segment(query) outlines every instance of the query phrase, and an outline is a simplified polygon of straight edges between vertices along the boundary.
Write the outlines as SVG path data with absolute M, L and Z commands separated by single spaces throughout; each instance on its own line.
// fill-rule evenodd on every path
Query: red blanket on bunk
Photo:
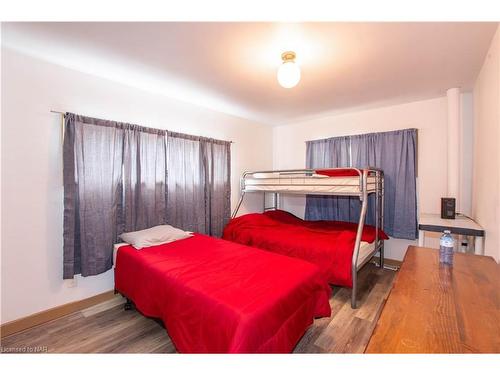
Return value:
M 340 168 L 336 169 L 319 169 L 315 171 L 318 174 L 325 175 L 331 177 L 344 177 L 359 176 L 359 173 L 354 169 L 347 168 L 343 169 Z
M 115 270 L 115 289 L 134 301 L 138 310 L 147 316 L 161 318 L 177 350 L 181 352 L 198 353 L 211 353 L 290 352 L 312 322 L 314 317 L 330 316 L 329 296 L 331 289 L 321 276 L 318 268 L 310 263 L 199 234 L 190 238 L 170 243 L 137 250 L 131 246 L 119 247 Z
M 270 211 L 266 211 L 263 215 L 277 221 L 287 224 L 298 225 L 317 231 L 336 232 L 344 230 L 356 232 L 358 227 L 358 223 L 339 221 L 326 220 L 312 221 L 306 221 L 288 212 L 281 210 L 274 210 Z M 364 224 L 361 241 L 372 243 L 376 237 L 376 227 L 369 225 L 365 225 Z M 383 230 L 379 229 L 379 237 L 385 240 L 390 239 Z
M 351 266 L 356 234 L 357 224 L 353 223 L 326 221 L 307 222 L 284 211 L 277 211 L 270 211 L 263 214 L 248 214 L 232 219 L 224 229 L 223 238 L 232 241 L 286 255 L 303 259 L 317 265 L 328 282 L 337 285 L 352 287 L 352 281 Z M 362 241 L 372 243 L 375 239 L 375 229 L 370 226 L 365 226 L 362 236 Z M 379 231 L 381 238 L 388 239 L 383 231 Z

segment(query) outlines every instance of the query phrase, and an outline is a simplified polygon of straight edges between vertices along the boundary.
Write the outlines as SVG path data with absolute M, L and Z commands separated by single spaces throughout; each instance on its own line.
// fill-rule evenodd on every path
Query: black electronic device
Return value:
M 455 210 L 456 204 L 456 199 L 454 198 L 441 198 L 441 218 L 444 219 L 455 219 L 455 214 L 456 214 Z

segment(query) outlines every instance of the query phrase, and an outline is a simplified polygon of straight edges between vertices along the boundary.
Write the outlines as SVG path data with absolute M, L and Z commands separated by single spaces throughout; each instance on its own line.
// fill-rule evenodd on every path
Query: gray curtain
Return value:
M 349 166 L 363 168 L 369 166 L 381 168 L 384 172 L 385 178 L 384 229 L 388 235 L 398 238 L 409 239 L 415 239 L 417 235 L 416 179 L 417 133 L 416 128 L 396 131 L 358 135 L 342 138 L 347 140 L 343 143 L 338 141 L 339 138 L 331 138 L 332 142 L 327 143 L 329 147 L 317 146 L 318 141 L 308 142 L 307 157 L 308 167 L 312 168 Z M 312 198 L 308 196 L 306 203 L 306 217 L 310 220 L 319 220 L 324 219 L 356 222 L 359 218 L 360 207 L 359 198 L 345 198 L 339 205 L 338 200 L 325 197 Z M 367 223 L 372 225 L 375 221 L 374 197 L 370 197 L 367 215 Z M 338 162 L 338 148 L 345 151 L 347 142 L 349 146 L 351 163 L 345 162 L 345 158 Z M 316 152 L 325 153 L 324 159 L 331 161 L 329 165 L 317 163 L 319 156 L 315 156 Z
M 230 216 L 230 142 L 169 132 L 167 139 L 167 220 L 170 224 L 183 229 L 207 234 L 215 236 L 221 236 L 224 227 Z
M 205 234 L 205 217 L 199 213 L 205 213 L 205 199 L 203 182 L 204 178 L 203 165 L 199 162 L 202 160 L 200 143 L 196 137 L 182 137 L 176 133 L 169 133 L 167 139 L 167 222 L 176 227 L 189 231 L 199 231 Z
M 64 180 L 64 251 L 63 278 L 72 278 L 76 274 L 87 276 L 104 272 L 112 267 L 112 248 L 117 238 L 122 210 L 122 174 L 124 130 L 109 121 L 95 119 L 68 113 L 65 117 L 65 133 L 63 150 L 64 158 L 63 172 Z
M 351 140 L 351 145 L 353 165 L 358 167 L 373 166 L 380 168 L 384 171 L 385 196 L 384 205 L 384 230 L 393 237 L 412 240 L 418 237 L 417 223 L 416 183 L 417 171 L 417 129 L 406 129 L 404 130 L 368 134 L 353 136 Z M 372 223 L 375 215 L 372 203 L 370 216 Z
M 350 137 L 334 137 L 332 138 L 306 142 L 306 168 L 325 168 L 350 167 Z M 306 199 L 306 203 L 305 220 L 331 220 L 352 221 L 353 213 L 359 203 L 349 197 L 343 196 L 334 196 L 308 195 Z
M 154 129 L 132 126 L 125 132 L 124 157 L 124 229 L 119 233 L 144 229 L 166 223 L 166 144 L 165 140 L 166 134 L 165 130 Z
M 205 181 L 204 185 L 205 189 L 205 233 L 218 237 L 222 236 L 223 230 L 230 217 L 230 142 L 221 141 L 210 139 L 202 139 L 201 142 Z
M 76 273 L 85 276 L 95 275 L 106 271 L 112 267 L 113 244 L 118 241 L 118 235 L 125 231 L 134 231 L 166 223 L 188 230 L 220 236 L 230 214 L 230 142 L 192 136 L 130 124 L 98 119 L 67 113 L 65 117 L 65 132 L 63 158 L 64 198 L 63 278 L 73 278 Z

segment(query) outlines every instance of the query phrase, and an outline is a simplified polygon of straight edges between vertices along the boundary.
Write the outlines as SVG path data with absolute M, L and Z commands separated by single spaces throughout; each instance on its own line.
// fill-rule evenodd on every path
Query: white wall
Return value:
M 69 111 L 90 116 L 142 124 L 146 126 L 234 141 L 232 148 L 232 206 L 238 198 L 239 177 L 244 170 L 267 169 L 272 165 L 272 129 L 256 123 L 180 102 L 28 57 L 8 49 L 2 48 L 2 163 L 2 174 L 1 303 L 1 322 L 3 323 L 63 304 L 114 289 L 112 271 L 93 277 L 77 278 L 77 287 L 69 288 L 62 280 L 62 242 L 63 220 L 62 155 L 61 116 L 48 112 L 52 110 Z M 260 210 L 262 206 L 260 197 L 249 197 L 243 210 Z
M 500 262 L 500 153 L 499 149 L 500 141 L 500 27 L 494 36 L 488 53 L 474 87 L 474 112 L 475 116 L 474 139 L 475 137 L 473 200 L 473 216 L 485 230 L 485 254 L 492 256 Z
M 276 169 L 305 167 L 305 154 L 306 148 L 305 141 L 336 136 L 388 131 L 407 128 L 418 128 L 418 196 L 419 212 L 430 213 L 440 213 L 440 198 L 446 196 L 447 184 L 446 164 L 447 160 L 446 138 L 447 132 L 447 101 L 445 96 L 439 98 L 331 116 L 294 123 L 274 128 L 273 162 Z M 386 242 L 386 257 L 393 259 L 401 260 L 404 256 L 407 246 L 417 242 L 396 239 L 392 239 Z M 283 203 L 283 208 L 303 217 L 305 198 L 301 197 L 287 197 Z M 467 135 L 472 125 L 470 119 L 471 105 L 470 94 L 462 95 L 462 107 L 466 114 L 464 126 L 468 128 Z M 426 238 L 426 246 L 437 247 L 436 236 L 429 234 Z M 470 207 L 470 189 L 466 188 L 462 197 L 469 200 L 464 207 Z M 470 186 L 470 171 L 461 174 L 467 179 L 466 184 Z M 472 141 L 465 139 L 465 149 L 470 149 Z M 465 154 L 466 163 L 470 163 L 471 153 Z

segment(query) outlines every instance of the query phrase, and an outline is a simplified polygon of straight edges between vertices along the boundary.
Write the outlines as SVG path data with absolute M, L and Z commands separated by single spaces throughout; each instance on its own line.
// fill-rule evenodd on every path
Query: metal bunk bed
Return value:
M 356 176 L 344 177 L 330 177 L 322 175 L 318 175 L 314 169 L 304 169 L 246 172 L 242 176 L 240 182 L 240 197 L 236 207 L 232 214 L 232 218 L 236 217 L 246 193 L 264 192 L 264 210 L 279 209 L 279 194 L 307 194 L 341 196 L 357 196 L 362 202 L 351 265 L 352 279 L 351 308 L 355 309 L 357 305 L 357 273 L 376 253 L 380 251 L 380 268 L 384 268 L 384 241 L 379 236 L 379 228 L 383 228 L 384 222 L 384 175 L 382 170 L 371 167 L 365 169 L 351 168 L 338 168 L 320 169 L 324 171 L 339 172 L 348 170 Z M 362 233 L 365 222 L 368 203 L 368 198 L 370 194 L 375 194 L 375 210 L 376 218 L 375 222 L 376 236 L 374 247 L 367 256 L 358 263 Z M 266 207 L 266 193 L 273 193 L 273 206 Z

